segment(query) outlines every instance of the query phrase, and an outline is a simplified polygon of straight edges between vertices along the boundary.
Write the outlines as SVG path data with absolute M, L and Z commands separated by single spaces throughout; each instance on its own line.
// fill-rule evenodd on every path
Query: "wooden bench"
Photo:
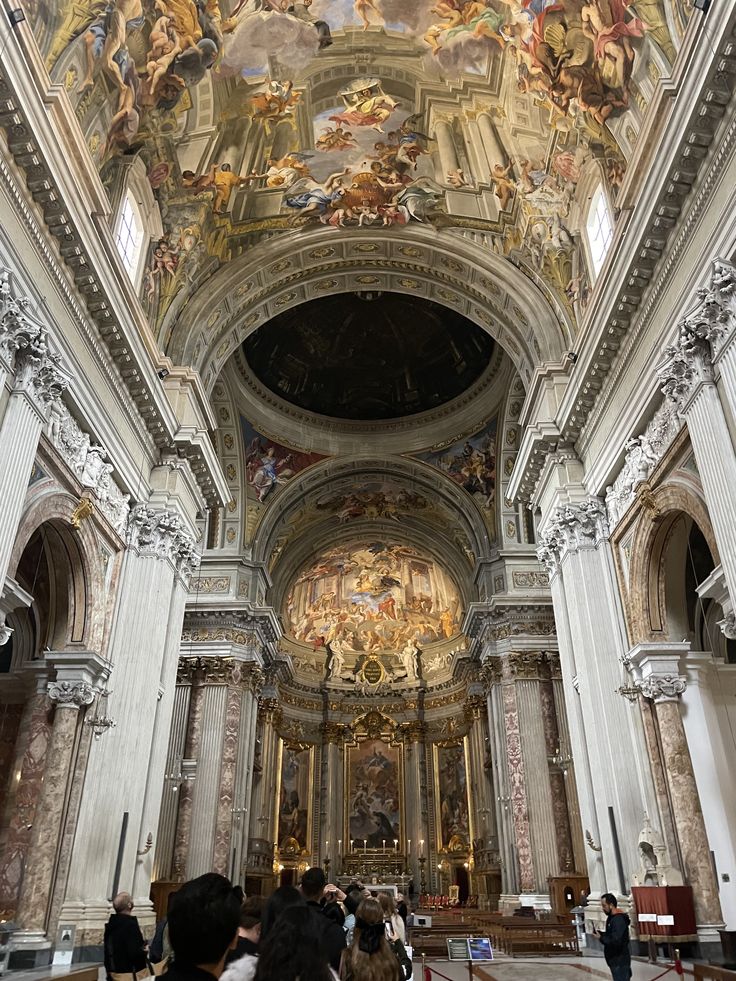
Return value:
M 447 940 L 454 937 L 467 937 L 479 935 L 478 928 L 470 924 L 460 924 L 435 926 L 433 922 L 432 928 L 414 927 L 410 928 L 409 935 L 409 941 L 416 955 L 424 954 L 428 957 L 447 957 Z
M 72 965 L 66 973 L 56 967 L 53 974 L 39 976 L 34 981 L 69 981 L 98 981 L 99 971 L 101 964 L 96 963 L 80 965 Z
M 736 981 L 736 972 L 714 965 L 699 963 L 694 963 L 694 975 L 696 979 L 704 979 L 704 981 Z
M 524 923 L 507 922 L 491 925 L 492 937 L 495 946 L 512 957 L 522 954 L 536 954 L 544 956 L 559 955 L 571 955 L 578 956 L 580 952 L 576 928 L 571 925 L 538 922 Z

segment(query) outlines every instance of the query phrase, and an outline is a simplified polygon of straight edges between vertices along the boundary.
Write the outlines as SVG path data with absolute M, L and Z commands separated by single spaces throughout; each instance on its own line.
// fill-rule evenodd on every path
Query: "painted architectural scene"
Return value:
M 325 646 L 352 654 L 370 654 L 398 652 L 411 643 L 420 647 L 451 638 L 458 633 L 462 613 L 459 593 L 443 569 L 433 560 L 422 556 L 410 546 L 369 542 L 336 547 L 324 553 L 300 574 L 287 600 L 286 616 L 289 632 L 295 640 L 317 647 Z
M 400 748 L 380 739 L 370 739 L 353 746 L 346 747 L 347 785 L 347 837 L 353 850 L 395 848 L 394 841 L 401 841 L 401 801 L 402 795 L 400 757 Z
M 292 748 L 287 744 L 283 744 L 280 777 L 280 784 L 278 804 L 278 837 L 279 847 L 284 850 L 304 850 L 309 846 L 309 819 L 311 772 L 311 749 Z
M 154 230 L 140 289 L 165 342 L 189 283 L 201 283 L 243 247 L 276 230 L 286 234 L 303 226 L 386 228 L 414 223 L 475 227 L 486 232 L 492 250 L 517 257 L 526 271 L 538 270 L 573 318 L 582 316 L 599 261 L 581 241 L 592 188 L 602 182 L 610 204 L 620 189 L 653 86 L 668 71 L 687 20 L 684 2 L 659 0 L 565 0 L 565 4 L 487 0 L 231 0 L 204 4 L 188 0 L 116 0 L 110 3 L 25 1 L 50 73 L 69 97 L 104 181 L 114 187 L 120 158 L 140 159 L 163 220 Z M 458 85 L 466 86 L 459 106 L 454 93 Z
M 463 743 L 455 745 L 437 745 L 436 750 L 437 778 L 439 791 L 437 796 L 439 815 L 439 826 L 440 847 L 451 851 L 466 848 L 471 839 L 470 816 L 466 762 Z

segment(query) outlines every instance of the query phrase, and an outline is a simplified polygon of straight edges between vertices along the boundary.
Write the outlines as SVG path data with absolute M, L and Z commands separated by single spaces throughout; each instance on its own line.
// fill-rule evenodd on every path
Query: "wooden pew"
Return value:
M 699 963 L 694 963 L 694 975 L 696 979 L 703 979 L 703 981 L 736 981 L 736 972 L 714 965 Z
M 491 925 L 491 935 L 495 946 L 512 957 L 523 954 L 533 954 L 548 956 L 560 954 L 578 956 L 580 952 L 576 928 L 572 925 L 568 925 L 536 921 L 514 922 L 512 918 L 507 918 L 505 922 Z

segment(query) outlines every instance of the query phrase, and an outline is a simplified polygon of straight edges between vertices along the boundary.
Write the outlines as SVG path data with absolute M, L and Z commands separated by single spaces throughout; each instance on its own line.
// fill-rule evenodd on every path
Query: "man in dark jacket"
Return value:
M 174 955 L 174 962 L 165 975 L 167 981 L 216 981 L 223 972 L 227 953 L 236 946 L 240 916 L 240 903 L 229 880 L 217 873 L 208 873 L 183 885 L 175 895 L 168 917 L 169 936 Z
M 120 893 L 113 900 L 113 913 L 105 926 L 104 935 L 104 963 L 108 977 L 114 978 L 119 975 L 125 976 L 125 981 L 129 981 L 139 972 L 147 972 L 147 953 L 145 943 L 136 917 L 132 915 L 134 904 L 131 895 L 127 893 Z
M 302 877 L 301 884 L 301 891 L 309 907 L 312 911 L 316 934 L 320 939 L 320 945 L 330 964 L 336 972 L 339 972 L 342 953 L 346 945 L 346 940 L 344 928 L 329 917 L 324 915 L 320 902 L 325 891 L 326 878 L 322 869 L 315 867 L 307 870 Z
M 629 933 L 630 920 L 627 914 L 617 908 L 617 897 L 610 893 L 605 893 L 601 899 L 601 906 L 607 916 L 605 932 L 595 931 L 604 949 L 604 953 L 607 964 L 611 970 L 613 981 L 628 981 L 632 978 Z

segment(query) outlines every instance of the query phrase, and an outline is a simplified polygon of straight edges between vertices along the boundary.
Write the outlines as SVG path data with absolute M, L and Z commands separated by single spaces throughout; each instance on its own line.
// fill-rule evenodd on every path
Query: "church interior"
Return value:
M 354 880 L 402 894 L 438 920 L 456 907 L 497 924 L 505 914 L 580 925 L 579 943 L 594 957 L 602 894 L 618 895 L 640 953 L 678 944 L 697 961 L 736 969 L 736 0 L 1 0 L 0 41 L 0 953 L 12 970 L 98 961 L 112 897 L 126 889 L 148 934 L 179 884 L 212 870 L 264 898 L 316 866 L 343 889 Z

